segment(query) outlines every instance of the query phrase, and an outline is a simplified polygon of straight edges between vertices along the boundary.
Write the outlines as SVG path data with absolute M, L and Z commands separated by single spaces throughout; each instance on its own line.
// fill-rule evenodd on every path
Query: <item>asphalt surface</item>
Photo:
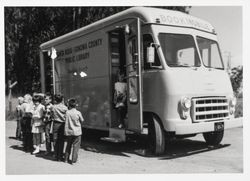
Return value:
M 225 131 L 224 138 L 221 144 L 217 147 L 207 146 L 201 134 L 191 138 L 179 140 L 174 140 L 167 144 L 167 148 L 165 152 L 162 156 L 156 157 L 149 154 L 145 148 L 145 138 L 143 137 L 139 139 L 130 139 L 129 142 L 116 144 L 103 141 L 91 136 L 84 139 L 82 146 L 79 152 L 79 162 L 73 165 L 67 163 L 54 161 L 51 156 L 44 156 L 45 147 L 43 145 L 41 154 L 36 155 L 32 155 L 23 151 L 22 142 L 14 138 L 15 133 L 16 121 L 6 121 L 6 175 L 18 175 L 51 174 L 127 174 L 141 173 L 145 174 L 154 173 L 243 173 L 243 128 L 236 128 Z

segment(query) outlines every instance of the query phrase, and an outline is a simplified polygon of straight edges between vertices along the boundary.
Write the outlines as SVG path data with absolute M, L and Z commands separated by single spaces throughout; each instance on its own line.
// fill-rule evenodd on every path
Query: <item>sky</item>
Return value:
M 227 60 L 229 56 L 229 51 L 231 55 L 231 61 L 232 67 L 239 66 L 237 65 L 242 65 L 242 7 L 240 6 L 192 6 L 190 10 L 190 14 L 205 20 L 211 23 L 214 27 L 217 33 L 219 43 L 222 54 L 224 60 Z

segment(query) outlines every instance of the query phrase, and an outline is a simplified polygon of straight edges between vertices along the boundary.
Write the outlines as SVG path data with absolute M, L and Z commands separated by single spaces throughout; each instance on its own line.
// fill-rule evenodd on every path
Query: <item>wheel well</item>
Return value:
M 153 112 L 143 112 L 143 122 L 145 123 L 149 123 L 147 122 L 152 121 L 152 117 L 155 117 L 165 132 L 166 132 L 162 123 L 162 121 L 158 115 Z

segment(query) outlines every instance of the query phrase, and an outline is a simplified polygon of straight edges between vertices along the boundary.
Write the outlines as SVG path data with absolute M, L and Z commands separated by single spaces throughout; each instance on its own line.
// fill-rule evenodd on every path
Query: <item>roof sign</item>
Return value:
M 161 23 L 170 25 L 179 26 L 191 27 L 199 29 L 206 31 L 213 32 L 213 30 L 212 26 L 208 23 L 197 18 L 193 17 L 181 16 L 169 15 L 165 15 L 161 14 L 160 17 L 160 21 Z

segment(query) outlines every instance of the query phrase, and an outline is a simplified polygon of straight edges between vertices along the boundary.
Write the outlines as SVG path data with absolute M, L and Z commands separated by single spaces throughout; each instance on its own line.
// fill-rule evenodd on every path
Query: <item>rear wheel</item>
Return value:
M 203 136 L 205 140 L 208 145 L 219 145 L 222 140 L 224 135 L 224 131 L 218 131 L 214 132 L 209 132 L 203 133 Z
M 152 116 L 151 119 L 148 124 L 149 128 L 148 127 L 149 133 L 148 132 L 149 142 L 149 147 L 153 154 L 158 155 L 160 155 L 164 153 L 165 149 L 165 136 L 164 131 L 158 119 L 154 116 Z

